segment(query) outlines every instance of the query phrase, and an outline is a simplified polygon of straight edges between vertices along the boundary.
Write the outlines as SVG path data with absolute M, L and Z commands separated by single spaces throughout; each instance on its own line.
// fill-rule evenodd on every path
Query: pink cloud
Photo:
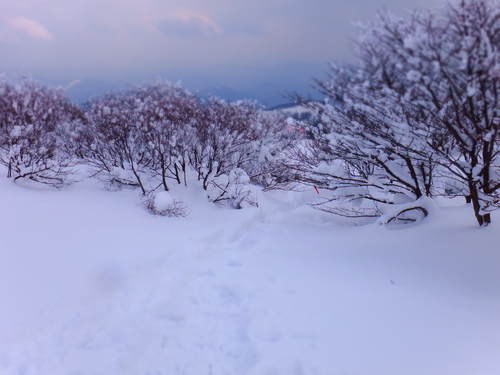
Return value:
M 158 29 L 164 34 L 168 36 L 196 36 L 206 34 L 220 33 L 220 29 L 214 21 L 205 15 L 195 13 L 185 10 L 183 11 L 174 13 L 169 17 L 159 22 L 159 26 Z
M 44 25 L 37 21 L 26 17 L 12 17 L 5 20 L 0 28 L 0 40 L 9 41 L 14 41 L 24 37 L 35 40 L 48 41 L 54 39 L 52 34 Z

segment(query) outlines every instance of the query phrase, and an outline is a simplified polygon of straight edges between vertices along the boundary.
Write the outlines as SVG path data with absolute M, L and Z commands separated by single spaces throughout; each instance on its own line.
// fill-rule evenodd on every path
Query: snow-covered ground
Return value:
M 188 218 L 154 217 L 138 204 L 137 191 L 109 192 L 90 179 L 61 191 L 19 186 L 2 177 L 0 181 L 0 375 L 427 375 L 494 375 L 500 372 L 500 215 L 493 214 L 494 225 L 479 230 L 469 208 L 455 200 L 435 210 L 419 225 L 393 229 L 376 224 L 359 227 L 340 223 L 336 217 L 310 209 L 303 203 L 315 198 L 316 193 L 259 192 L 259 208 L 250 207 L 240 210 L 223 209 L 207 202 L 198 187 L 178 188 L 171 194 L 188 204 Z

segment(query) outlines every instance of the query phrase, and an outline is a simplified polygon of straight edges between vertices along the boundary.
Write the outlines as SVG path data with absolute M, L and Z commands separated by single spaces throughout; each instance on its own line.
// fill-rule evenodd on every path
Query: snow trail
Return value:
M 227 374 L 264 375 L 393 375 L 490 374 L 500 367 L 497 353 L 500 347 L 500 278 L 497 271 L 500 255 L 494 246 L 500 239 L 495 227 L 477 230 L 467 207 L 451 207 L 439 210 L 419 225 L 402 230 L 392 230 L 376 225 L 357 227 L 336 224 L 332 217 L 303 207 L 303 199 L 290 193 L 259 195 L 259 207 L 240 210 L 220 209 L 204 201 L 200 192 L 187 189 L 183 197 L 192 211 L 188 218 L 155 218 L 135 204 L 135 191 L 109 192 L 88 181 L 59 192 L 27 189 L 2 181 L 1 211 L 0 292 L 0 375 L 223 375 Z

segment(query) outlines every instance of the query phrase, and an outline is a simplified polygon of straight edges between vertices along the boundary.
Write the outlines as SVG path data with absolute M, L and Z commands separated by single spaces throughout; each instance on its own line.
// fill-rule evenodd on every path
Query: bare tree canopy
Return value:
M 354 46 L 360 62 L 357 66 L 333 65 L 330 80 L 318 83 L 319 89 L 331 99 L 329 104 L 308 104 L 317 114 L 315 125 L 310 127 L 313 141 L 295 153 L 296 167 L 304 181 L 336 190 L 336 200 L 358 201 L 362 199 L 392 204 L 400 197 L 411 200 L 426 196 L 443 195 L 464 195 L 471 202 L 479 225 L 487 225 L 491 220 L 489 212 L 500 206 L 498 191 L 500 184 L 498 157 L 499 144 L 500 52 L 500 5 L 497 1 L 475 0 L 462 0 L 445 4 L 439 13 L 413 13 L 409 19 L 401 19 L 384 12 L 380 14 L 378 23 L 364 27 Z M 339 167 L 330 170 L 319 168 L 321 163 Z

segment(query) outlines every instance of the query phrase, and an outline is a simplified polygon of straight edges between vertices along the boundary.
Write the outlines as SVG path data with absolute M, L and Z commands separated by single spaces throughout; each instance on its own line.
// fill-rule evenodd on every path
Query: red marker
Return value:
M 319 191 L 317 187 L 315 185 L 314 187 L 315 191 L 319 194 Z

